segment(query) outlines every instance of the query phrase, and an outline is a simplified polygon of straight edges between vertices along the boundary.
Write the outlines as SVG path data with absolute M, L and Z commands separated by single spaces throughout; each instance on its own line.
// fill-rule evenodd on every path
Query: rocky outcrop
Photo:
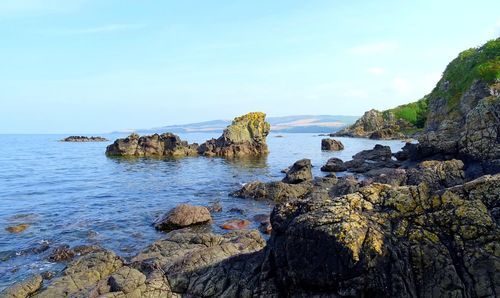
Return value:
M 106 155 L 111 156 L 124 156 L 147 157 L 160 157 L 169 156 L 173 157 L 192 156 L 197 155 L 198 144 L 189 144 L 185 141 L 182 141 L 177 135 L 170 133 L 156 134 L 148 136 L 140 136 L 134 133 L 126 138 L 117 140 L 106 148 Z
M 344 145 L 339 141 L 334 139 L 322 139 L 321 144 L 321 149 L 327 151 L 339 151 L 344 149 Z
M 171 210 L 167 213 L 157 219 L 154 223 L 156 229 L 165 231 L 169 231 L 186 227 L 208 223 L 212 220 L 209 210 L 203 206 L 195 206 L 187 204 L 181 204 Z
M 104 142 L 109 141 L 105 138 L 101 137 L 90 136 L 92 137 L 82 136 L 70 136 L 61 140 L 61 142 Z
M 345 128 L 331 135 L 333 136 L 344 137 L 356 137 L 376 139 L 402 139 L 408 136 L 402 132 L 408 130 L 416 128 L 412 124 L 400 118 L 399 119 L 390 111 L 381 112 L 377 110 L 373 109 L 368 111 L 352 125 Z
M 231 125 L 228 126 L 224 131 L 220 138 L 209 140 L 201 145 L 198 150 L 199 154 L 207 156 L 240 157 L 238 156 L 255 156 L 264 155 L 268 153 L 266 138 L 270 131 L 270 124 L 265 121 L 266 114 L 259 112 L 252 112 L 234 119 Z
M 231 193 L 231 196 L 241 198 L 245 198 L 257 200 L 269 200 L 277 202 L 281 202 L 291 198 L 301 198 L 310 192 L 313 183 L 290 184 L 279 181 L 275 182 L 264 182 L 256 181 L 245 184 L 240 190 Z
M 35 275 L 30 277 L 7 288 L 0 292 L 0 297 L 5 298 L 25 298 L 29 297 L 41 288 L 42 286 L 43 279 L 41 275 Z
M 377 144 L 373 149 L 368 150 L 364 150 L 360 152 L 353 156 L 353 160 L 345 162 L 344 164 L 347 169 L 352 172 L 359 173 L 366 173 L 373 170 L 377 170 L 383 168 L 396 168 L 402 165 L 401 163 L 392 159 L 392 153 L 390 147 Z

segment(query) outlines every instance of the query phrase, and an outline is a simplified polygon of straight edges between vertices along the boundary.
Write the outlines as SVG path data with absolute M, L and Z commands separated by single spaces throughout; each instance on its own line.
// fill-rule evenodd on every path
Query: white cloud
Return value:
M 379 42 L 360 45 L 352 48 L 350 50 L 351 53 L 363 55 L 370 54 L 375 54 L 389 52 L 394 50 L 398 48 L 398 43 L 390 41 L 382 41 L 384 42 Z
M 395 77 L 392 82 L 394 90 L 395 90 L 400 93 L 405 94 L 410 93 L 413 89 L 413 87 L 411 83 L 406 79 L 399 77 Z
M 375 75 L 381 75 L 385 73 L 385 69 L 380 67 L 372 67 L 367 70 L 370 74 Z

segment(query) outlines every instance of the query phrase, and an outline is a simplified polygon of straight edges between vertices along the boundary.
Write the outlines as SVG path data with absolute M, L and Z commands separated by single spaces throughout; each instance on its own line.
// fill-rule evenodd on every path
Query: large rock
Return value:
M 169 231 L 186 227 L 194 225 L 198 225 L 207 223 L 212 220 L 210 213 L 207 207 L 201 206 L 195 206 L 187 204 L 181 204 L 171 210 L 167 213 L 157 219 L 154 223 L 155 228 L 159 230 Z
M 257 181 L 245 184 L 240 190 L 231 193 L 231 196 L 258 200 L 269 200 L 277 202 L 281 202 L 293 198 L 301 198 L 310 192 L 312 187 L 312 183 L 305 182 L 305 183 L 294 184 L 290 184 L 279 181 L 266 183 Z
M 309 159 L 303 159 L 294 163 L 291 168 L 287 172 L 285 177 L 282 181 L 289 184 L 296 184 L 309 181 L 312 181 L 313 178 L 311 170 L 312 169 L 311 160 Z
M 401 163 L 392 159 L 392 154 L 391 150 L 389 146 L 383 146 L 378 144 L 372 149 L 368 150 L 364 150 L 358 153 L 353 156 L 353 160 L 345 162 L 344 164 L 347 170 L 358 173 L 365 173 L 370 171 L 379 169 L 384 168 L 395 168 L 401 166 Z
M 157 157 L 170 156 L 177 157 L 197 155 L 198 144 L 189 144 L 185 141 L 183 141 L 176 135 L 171 133 L 157 134 L 146 136 L 140 136 L 134 133 L 126 138 L 117 140 L 112 144 L 107 147 L 106 152 L 107 156 L 125 156 L 146 157 L 159 156 Z
M 333 134 L 332 136 L 347 137 L 356 137 L 378 139 L 401 139 L 407 137 L 402 131 L 405 129 L 411 129 L 415 127 L 403 119 L 398 119 L 393 113 L 388 111 L 383 112 L 373 109 L 368 111 L 352 125 L 345 128 Z
M 322 150 L 331 151 L 339 151 L 344 149 L 344 145 L 339 141 L 334 139 L 322 139 L 321 144 L 321 148 Z
M 326 172 L 341 172 L 346 170 L 347 169 L 344 163 L 341 159 L 337 158 L 330 158 L 325 165 L 321 167 L 321 171 Z
M 220 138 L 209 140 L 201 145 L 198 150 L 198 154 L 209 156 L 238 157 L 241 156 L 255 156 L 264 155 L 268 153 L 266 138 L 270 131 L 270 124 L 265 121 L 266 114 L 259 112 L 252 112 L 234 119 L 231 125 L 228 126 L 224 131 Z

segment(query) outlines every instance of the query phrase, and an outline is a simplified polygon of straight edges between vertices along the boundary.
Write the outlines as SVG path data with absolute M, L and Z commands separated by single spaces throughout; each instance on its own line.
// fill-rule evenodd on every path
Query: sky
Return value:
M 230 119 L 250 111 L 264 111 L 270 116 L 310 114 L 359 115 L 373 107 L 380 110 L 417 100 L 431 91 L 447 64 L 461 51 L 500 36 L 500 0 L 458 1 L 417 1 L 255 0 L 249 1 L 161 0 L 0 0 L 0 133 L 102 133 L 119 130 L 155 127 L 217 119 Z

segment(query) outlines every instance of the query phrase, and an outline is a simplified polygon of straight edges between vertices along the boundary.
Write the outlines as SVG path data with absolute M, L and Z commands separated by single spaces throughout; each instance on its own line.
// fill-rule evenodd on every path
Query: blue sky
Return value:
M 480 45 L 490 39 L 500 36 L 500 1 L 283 1 L 219 1 L 35 0 L 0 0 L 0 100 L 1 104 L 0 133 L 95 133 L 132 128 L 143 128 L 216 119 L 228 119 L 248 111 L 261 110 L 272 116 L 299 114 L 328 114 L 359 115 L 371 108 L 383 109 L 419 99 L 431 90 L 449 61 L 464 49 Z

